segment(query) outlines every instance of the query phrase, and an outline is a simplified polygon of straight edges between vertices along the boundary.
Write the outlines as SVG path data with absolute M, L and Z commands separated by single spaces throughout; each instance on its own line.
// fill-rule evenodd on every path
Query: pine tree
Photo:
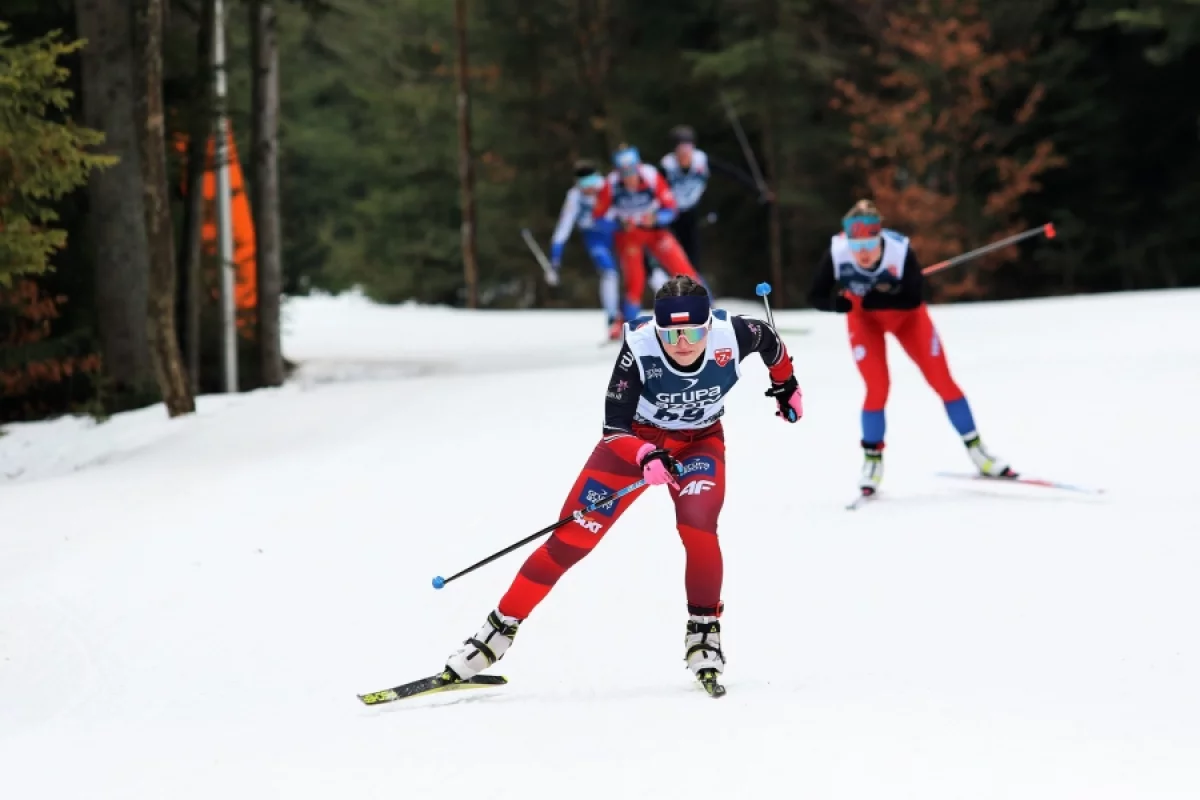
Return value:
M 104 139 L 100 133 L 77 125 L 65 117 L 73 93 L 64 85 L 70 73 L 58 61 L 79 49 L 83 42 L 65 42 L 57 31 L 24 44 L 13 44 L 6 24 L 0 21 L 0 285 L 8 286 L 15 276 L 40 274 L 48 268 L 50 256 L 66 245 L 67 233 L 53 224 L 59 219 L 52 203 L 85 183 L 91 170 L 114 164 L 117 160 L 88 151 Z

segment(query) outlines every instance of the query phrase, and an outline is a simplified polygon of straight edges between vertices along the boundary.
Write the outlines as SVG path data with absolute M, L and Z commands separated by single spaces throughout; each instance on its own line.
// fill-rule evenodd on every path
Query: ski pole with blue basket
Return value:
M 764 281 L 756 286 L 756 294 L 763 299 L 767 323 L 775 332 L 777 337 L 779 335 L 774 323 L 771 309 L 769 303 L 768 296 L 772 290 L 770 284 Z M 795 410 L 787 407 L 786 412 L 788 422 L 795 422 L 797 418 Z

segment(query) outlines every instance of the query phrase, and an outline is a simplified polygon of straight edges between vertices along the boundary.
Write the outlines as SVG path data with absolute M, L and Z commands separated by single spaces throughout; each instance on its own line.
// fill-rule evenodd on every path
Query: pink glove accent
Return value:
M 678 489 L 678 485 L 662 460 L 656 459 L 647 463 L 643 468 L 643 476 L 648 485 L 659 485 L 668 484 Z M 657 448 L 652 443 L 645 443 L 638 449 L 637 459 L 639 463 L 651 452 Z
M 787 404 L 795 412 L 797 420 L 803 417 L 803 412 L 801 394 L 799 388 L 789 397 Z M 776 414 L 780 419 L 786 422 L 788 421 L 782 413 L 777 410 Z

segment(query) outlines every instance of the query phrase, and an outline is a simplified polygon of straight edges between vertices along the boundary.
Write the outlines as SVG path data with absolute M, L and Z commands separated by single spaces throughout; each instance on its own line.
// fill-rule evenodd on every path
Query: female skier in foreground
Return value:
M 724 565 L 716 529 L 725 494 L 724 440 L 721 422 L 725 397 L 740 376 L 740 361 L 758 352 L 770 371 L 771 387 L 766 394 L 775 398 L 780 418 L 794 423 L 802 414 L 801 395 L 786 348 L 773 329 L 763 322 L 712 309 L 706 289 L 691 278 L 680 274 L 656 292 L 653 319 L 631 320 L 608 387 L 603 434 L 563 504 L 562 518 L 643 477 L 650 486 L 667 485 L 676 510 L 677 529 L 686 550 L 685 582 L 688 616 L 684 656 L 687 664 L 709 693 L 719 697 L 725 690 L 717 681 L 726 661 L 720 643 L 721 591 Z M 642 488 L 558 530 L 528 558 L 480 630 L 447 658 L 445 681 L 467 680 L 499 661 L 513 643 L 519 627 L 566 571 L 590 552 L 622 514 L 647 487 Z
M 892 333 L 943 402 L 950 421 L 962 439 L 971 460 L 984 476 L 1012 478 L 1018 477 L 1008 464 L 983 449 L 968 401 L 950 373 L 946 353 L 923 300 L 924 283 L 921 266 L 910 247 L 908 237 L 882 227 L 880 214 L 872 201 L 861 199 L 843 218 L 843 232 L 834 235 L 814 278 L 808 303 L 818 310 L 846 313 L 852 353 L 867 388 L 861 419 L 864 463 L 858 488 L 866 498 L 877 493 L 883 477 L 882 454 L 886 429 L 885 408 L 890 386 L 887 361 L 885 334 Z

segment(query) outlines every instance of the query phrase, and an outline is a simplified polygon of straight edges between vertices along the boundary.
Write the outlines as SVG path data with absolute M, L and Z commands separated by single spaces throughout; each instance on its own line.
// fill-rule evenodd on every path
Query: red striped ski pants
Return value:
M 716 530 L 725 492 L 724 437 L 719 422 L 699 432 L 670 432 L 647 426 L 635 426 L 635 433 L 641 438 L 667 450 L 684 466 L 685 474 L 677 480 L 679 488 L 666 487 L 675 505 L 677 530 L 686 552 L 685 587 L 689 613 L 715 615 L 719 612 L 724 563 Z M 617 501 L 612 507 L 600 509 L 561 528 L 527 558 L 498 607 L 502 614 L 525 620 L 567 570 L 591 552 L 621 516 L 648 487 L 644 486 Z M 597 444 L 562 505 L 561 518 L 587 506 L 600 497 L 642 479 L 642 469 L 617 455 L 603 440 Z

